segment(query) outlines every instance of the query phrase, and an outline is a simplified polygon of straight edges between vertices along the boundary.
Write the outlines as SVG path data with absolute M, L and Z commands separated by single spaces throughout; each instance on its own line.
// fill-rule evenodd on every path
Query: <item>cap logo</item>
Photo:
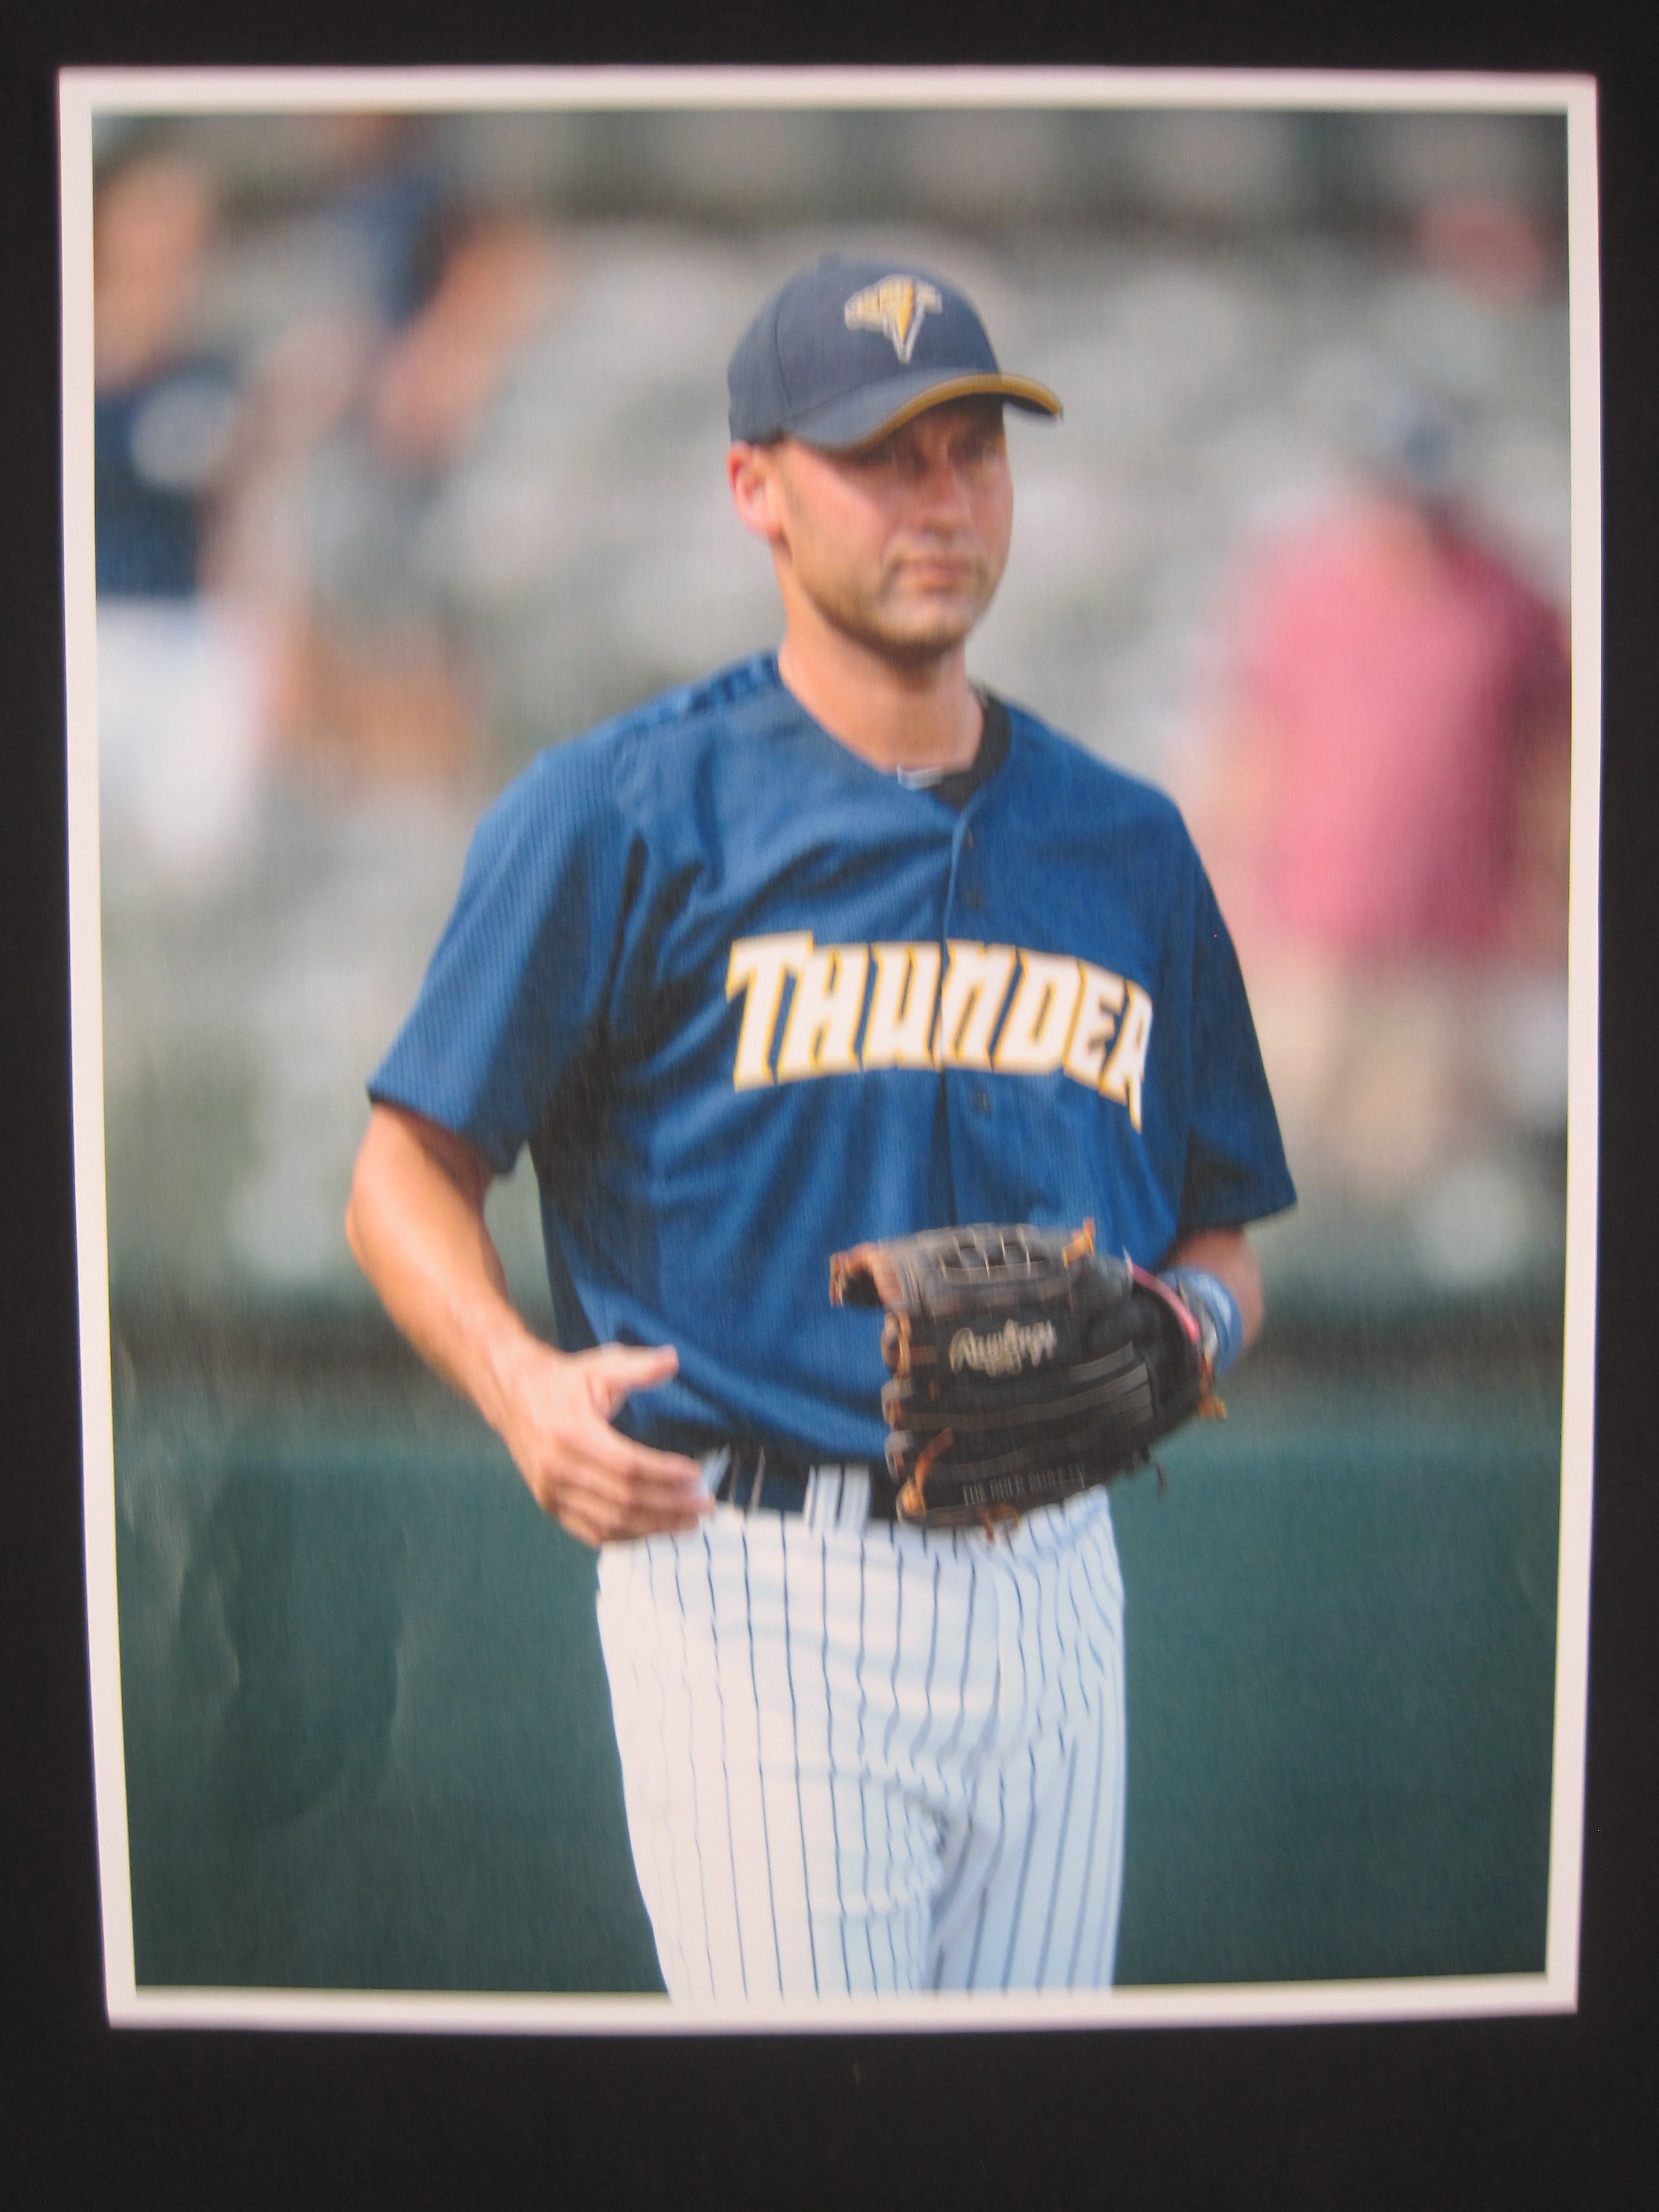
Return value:
M 901 363 L 909 363 L 918 333 L 927 312 L 942 313 L 944 302 L 939 289 L 925 280 L 895 273 L 854 295 L 845 303 L 844 318 L 848 328 L 880 331 L 890 338 Z

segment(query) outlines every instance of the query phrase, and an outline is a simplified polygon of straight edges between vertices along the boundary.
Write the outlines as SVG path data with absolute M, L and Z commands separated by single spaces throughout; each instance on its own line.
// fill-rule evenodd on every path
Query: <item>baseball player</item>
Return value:
M 853 1246 L 954 1224 L 1094 1224 L 1100 1248 L 1166 1273 L 1218 1372 L 1260 1326 L 1261 1283 L 1243 1226 L 1294 1200 L 1236 960 L 1203 872 L 1173 805 L 969 680 L 964 642 L 1002 576 L 1012 518 L 1004 408 L 1058 416 L 1053 393 L 1000 368 L 977 313 L 939 276 L 834 257 L 797 276 L 763 308 L 731 360 L 729 482 L 738 519 L 770 549 L 783 604 L 783 643 L 545 753 L 487 813 L 415 1008 L 377 1073 L 348 1219 L 351 1246 L 398 1325 L 498 1431 L 540 1505 L 598 1554 L 598 1607 L 636 1870 L 670 1996 L 719 2006 L 893 1991 L 1103 1986 L 1113 1974 L 1125 1833 L 1123 1597 L 1105 1486 L 945 1529 L 904 1518 L 884 1461 L 882 1315 L 830 1307 L 828 1262 Z M 513 1310 L 484 1222 L 485 1193 L 528 1144 L 536 1169 L 559 1344 L 538 1340 Z

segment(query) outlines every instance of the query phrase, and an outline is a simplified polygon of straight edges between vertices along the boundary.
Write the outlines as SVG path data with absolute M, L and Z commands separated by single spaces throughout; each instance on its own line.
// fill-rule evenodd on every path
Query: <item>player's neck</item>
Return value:
M 976 753 L 982 726 L 983 705 L 967 677 L 963 647 L 923 665 L 894 664 L 850 640 L 835 636 L 805 638 L 792 625 L 778 653 L 780 676 L 791 694 L 822 726 L 849 749 L 882 769 L 927 768 L 947 771 L 969 766 Z

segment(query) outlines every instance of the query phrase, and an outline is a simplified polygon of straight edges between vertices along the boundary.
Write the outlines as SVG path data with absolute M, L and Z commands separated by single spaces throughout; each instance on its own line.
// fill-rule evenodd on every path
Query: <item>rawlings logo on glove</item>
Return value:
M 890 1376 L 880 1396 L 889 1430 L 885 1454 L 903 1520 L 931 1528 L 994 1523 L 1116 1478 L 1144 1464 L 1154 1443 L 1195 1413 L 1219 1412 L 1199 1321 L 1170 1285 L 1127 1261 L 1096 1253 L 1092 1222 L 1071 1233 L 1023 1225 L 957 1227 L 855 1248 L 830 1260 L 831 1303 L 884 1308 L 882 1352 Z
M 1011 1318 L 998 1334 L 980 1336 L 967 1328 L 958 1331 L 950 1342 L 949 1362 L 953 1372 L 967 1366 L 982 1373 L 1003 1375 L 1018 1372 L 1023 1365 L 1036 1366 L 1057 1352 L 1059 1339 L 1052 1324 L 1021 1325 Z

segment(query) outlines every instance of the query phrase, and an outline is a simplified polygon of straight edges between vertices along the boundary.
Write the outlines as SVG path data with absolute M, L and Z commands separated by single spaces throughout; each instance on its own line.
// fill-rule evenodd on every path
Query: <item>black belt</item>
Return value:
M 822 1479 L 839 1470 L 848 1474 L 865 1474 L 868 1476 L 870 1521 L 896 1522 L 897 1490 L 883 1467 L 862 1462 L 841 1462 L 826 1455 L 822 1461 L 805 1461 L 785 1455 L 750 1442 L 737 1442 L 727 1447 L 730 1460 L 714 1493 L 716 1500 L 747 1512 L 775 1511 L 783 1514 L 800 1514 L 805 1510 L 810 1479 L 816 1472 Z

